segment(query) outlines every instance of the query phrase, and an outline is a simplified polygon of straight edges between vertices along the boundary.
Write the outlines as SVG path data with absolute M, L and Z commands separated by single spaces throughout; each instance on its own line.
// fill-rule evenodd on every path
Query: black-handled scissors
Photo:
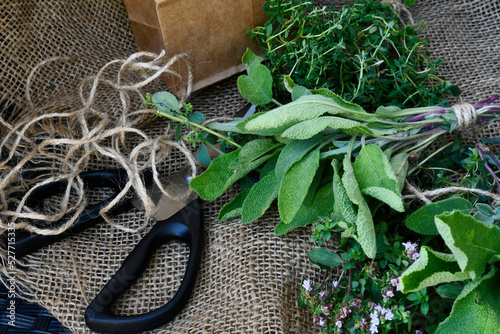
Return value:
M 101 333 L 139 333 L 159 327 L 170 321 L 178 314 L 188 301 L 194 287 L 198 270 L 200 265 L 204 230 L 200 201 L 195 193 L 178 200 L 165 195 L 154 185 L 150 172 L 144 176 L 146 186 L 150 188 L 151 196 L 158 208 L 155 218 L 157 222 L 150 231 L 136 246 L 123 262 L 120 268 L 90 304 L 85 313 L 85 321 L 91 330 Z M 118 316 L 111 311 L 112 306 L 122 293 L 128 289 L 142 274 L 147 267 L 156 250 L 162 245 L 171 240 L 176 240 L 186 243 L 190 249 L 189 259 L 184 277 L 178 291 L 168 303 L 157 309 L 144 314 L 129 316 Z M 85 172 L 79 175 L 87 186 L 97 188 L 102 187 L 111 188 L 115 194 L 109 198 L 91 206 L 78 217 L 72 228 L 63 234 L 52 236 L 43 236 L 35 234 L 21 233 L 16 234 L 16 256 L 20 257 L 55 242 L 68 235 L 79 231 L 104 221 L 98 210 L 104 207 L 123 189 L 125 173 L 121 170 Z M 66 187 L 67 182 L 62 180 L 45 185 L 34 190 L 25 203 L 32 204 L 63 191 Z M 173 174 L 166 178 L 164 187 L 170 193 L 181 196 L 189 190 L 187 173 L 183 171 Z M 133 199 L 128 199 L 115 206 L 110 214 L 118 214 L 129 210 L 135 204 Z M 67 220 L 61 220 L 57 225 L 63 225 Z

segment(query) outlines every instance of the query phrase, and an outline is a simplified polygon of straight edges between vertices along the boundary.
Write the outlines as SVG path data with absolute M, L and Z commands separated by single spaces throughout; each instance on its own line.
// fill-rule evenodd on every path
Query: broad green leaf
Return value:
M 257 64 L 261 64 L 263 60 L 263 58 L 254 54 L 251 50 L 247 48 L 247 49 L 243 56 L 242 57 L 242 63 L 246 66 L 247 70 Z
M 354 111 L 360 113 L 365 113 L 368 115 L 361 106 L 358 105 L 347 101 L 343 99 L 339 95 L 334 93 L 326 88 L 318 88 L 320 89 L 311 90 L 312 93 L 327 97 L 331 99 L 335 104 L 339 105 L 342 110 L 346 112 Z
M 478 221 L 471 216 L 465 214 L 460 211 L 455 211 L 447 215 L 440 215 L 435 218 L 435 223 L 438 231 L 448 247 L 454 255 L 459 265 L 463 272 L 469 272 L 472 279 L 480 277 L 484 272 L 488 263 L 495 255 L 500 254 L 500 227 L 494 225 L 489 227 L 483 223 Z
M 325 267 L 329 268 L 336 267 L 345 262 L 338 254 L 325 248 L 317 248 L 308 252 L 307 251 L 307 255 L 313 264 L 316 264 Z
M 241 120 L 233 120 L 235 121 L 225 122 L 224 123 L 218 122 L 213 122 L 206 124 L 206 127 L 214 130 L 226 132 L 230 132 L 241 133 L 241 131 L 238 127 L 238 125 L 243 121 Z
M 298 99 L 302 96 L 307 95 L 311 95 L 312 93 L 306 88 L 302 86 L 296 85 L 295 85 L 292 90 L 292 101 L 294 101 Z
M 319 149 L 317 149 L 308 153 L 299 161 L 290 168 L 283 177 L 279 191 L 278 198 L 278 207 L 281 218 L 285 223 L 290 223 L 304 201 L 304 200 L 308 192 L 316 172 L 319 166 Z
M 438 293 L 440 297 L 448 299 L 456 299 L 463 289 L 463 284 L 461 283 L 450 283 L 452 284 L 447 284 L 441 285 L 436 288 L 436 293 Z
M 352 163 L 349 156 L 346 156 L 343 161 L 344 173 L 342 177 L 342 183 L 350 200 L 356 205 L 358 206 L 357 216 L 356 221 L 357 239 L 366 255 L 370 258 L 375 258 L 376 254 L 376 238 L 373 220 L 369 207 L 361 192 L 357 181 L 355 177 Z
M 355 121 L 344 118 L 332 116 L 323 116 L 318 118 L 304 121 L 290 127 L 281 134 L 284 137 L 294 139 L 308 139 L 321 132 L 328 128 L 331 129 L 353 129 L 357 127 L 363 125 L 359 122 Z
M 406 226 L 410 229 L 418 233 L 425 235 L 435 235 L 439 234 L 435 224 L 435 216 L 448 212 L 451 212 L 455 210 L 459 210 L 465 213 L 470 214 L 473 205 L 467 200 L 458 197 L 456 198 L 450 198 L 423 206 L 407 217 Z
M 376 109 L 375 114 L 382 115 L 393 115 L 393 114 L 398 112 L 402 109 L 396 106 L 380 106 Z
M 197 152 L 197 159 L 198 161 L 207 165 L 210 165 L 211 163 L 211 159 L 207 148 L 205 144 L 201 144 Z
M 281 144 L 277 143 L 271 139 L 267 138 L 261 139 L 256 139 L 249 142 L 241 148 L 241 150 L 238 156 L 239 160 L 239 164 L 243 165 L 248 163 L 256 159 L 272 150 Z
M 327 215 L 332 209 L 334 202 L 333 191 L 331 185 L 327 184 L 318 189 L 311 204 L 309 205 L 301 205 L 297 213 L 294 217 L 291 222 L 287 223 L 280 221 L 275 228 L 275 235 L 281 235 L 287 233 L 299 227 L 306 226 L 318 220 L 319 217 Z
M 423 246 L 420 251 L 420 256 L 402 275 L 401 279 L 400 279 L 402 291 L 405 293 L 417 291 L 423 288 L 436 285 L 442 283 L 456 281 L 461 281 L 469 278 L 468 273 L 462 272 L 453 254 L 447 254 L 434 251 L 426 246 Z
M 397 155 L 390 157 L 390 164 L 396 176 L 398 182 L 399 188 L 399 193 L 403 190 L 406 177 L 409 165 L 408 160 L 409 155 L 410 154 L 402 152 L 404 153 L 395 154 Z
M 258 105 L 265 105 L 271 102 L 273 98 L 272 95 L 272 77 L 269 69 L 265 66 L 261 64 L 253 64 L 251 75 L 242 75 L 238 77 L 237 84 L 240 92 L 243 97 L 253 104 Z
M 229 203 L 225 204 L 219 212 L 218 219 L 219 221 L 223 221 L 237 216 L 241 216 L 243 204 L 246 197 L 250 191 L 251 187 L 250 189 L 246 189 L 238 193 Z
M 333 181 L 333 189 L 335 202 L 334 203 L 334 211 L 335 219 L 338 221 L 355 224 L 357 217 L 356 212 L 354 206 L 352 202 L 349 198 L 342 182 L 339 172 L 339 161 L 335 159 L 331 163 L 334 170 Z
M 310 151 L 316 146 L 324 140 L 324 136 L 318 135 L 306 140 L 298 140 L 292 141 L 283 148 L 279 156 L 275 172 L 278 177 L 283 177 L 292 165 L 300 160 Z
M 267 129 L 251 130 L 247 129 L 246 127 L 247 123 L 265 114 L 265 112 L 258 112 L 248 117 L 244 120 L 241 123 L 240 121 L 237 125 L 237 129 L 238 127 L 240 133 L 248 134 L 252 134 L 266 136 L 274 136 L 279 135 L 290 126 L 288 125 L 284 125 L 279 127 Z
M 201 123 L 205 122 L 205 118 L 203 114 L 199 112 L 194 112 L 188 116 L 188 120 L 191 122 L 196 123 Z
M 488 274 L 468 283 L 454 302 L 451 312 L 447 319 L 439 324 L 435 334 L 463 333 L 472 334 L 479 333 L 477 334 L 499 333 L 500 315 L 500 278 L 500 273 L 493 267 Z
M 179 103 L 176 97 L 172 94 L 168 92 L 164 91 L 160 92 L 158 92 L 152 95 L 152 102 L 157 108 L 157 110 L 164 112 L 169 112 L 173 110 L 174 111 L 178 112 L 180 111 L 179 107 Z
M 374 186 L 376 187 L 367 187 L 362 189 L 362 193 L 368 195 L 381 201 L 387 204 L 397 211 L 401 212 L 405 211 L 402 199 L 401 194 L 384 188 Z
M 286 125 L 290 126 L 302 121 L 316 118 L 326 113 L 332 114 L 332 115 L 349 112 L 349 108 L 342 104 L 336 103 L 333 99 L 319 95 L 305 95 L 294 101 L 269 111 L 248 122 L 245 127 L 248 130 L 252 130 L 271 129 Z
M 261 217 L 270 206 L 275 199 L 277 198 L 280 187 L 281 181 L 274 173 L 269 173 L 269 174 L 257 182 L 250 190 L 243 204 L 242 213 L 242 223 L 248 223 Z
M 277 151 L 263 156 L 247 164 L 233 168 L 229 167 L 239 160 L 238 156 L 241 150 L 241 148 L 234 151 L 215 158 L 205 172 L 194 178 L 190 182 L 190 187 L 199 194 L 200 198 L 211 201 L 214 200 L 226 191 L 232 184 L 277 154 Z
M 378 145 L 370 144 L 361 148 L 360 152 L 353 165 L 353 170 L 361 192 L 368 194 L 387 204 L 395 210 L 400 212 L 404 211 L 403 200 L 399 188 L 399 182 L 387 157 Z M 366 190 L 370 188 L 386 188 L 386 192 L 372 189 Z M 388 197 L 389 192 L 393 193 Z

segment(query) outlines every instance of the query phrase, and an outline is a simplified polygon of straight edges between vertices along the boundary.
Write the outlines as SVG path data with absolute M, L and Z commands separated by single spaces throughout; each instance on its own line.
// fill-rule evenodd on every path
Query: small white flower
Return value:
M 419 253 L 416 252 L 411 255 L 413 256 L 411 256 L 414 261 L 415 261 L 420 257 Z
M 390 298 L 394 297 L 394 294 L 392 290 L 388 290 L 386 294 L 386 296 Z
M 321 317 L 320 316 L 319 322 L 320 326 L 323 326 L 325 323 L 324 319 Z
M 334 288 L 337 288 L 339 283 L 340 282 L 336 280 L 333 280 L 333 283 L 332 281 Z
M 371 324 L 376 326 L 379 325 L 380 321 L 378 317 L 378 312 L 375 312 L 375 311 L 370 314 L 371 322 Z
M 372 324 L 370 327 L 370 331 L 372 334 L 377 333 L 378 333 L 378 329 L 377 326 Z
M 338 328 L 342 328 L 342 321 L 339 320 L 335 323 Z
M 308 279 L 303 282 L 303 286 L 306 291 L 306 292 L 310 292 L 312 289 L 310 282 L 310 280 Z
M 385 319 L 389 321 L 393 319 L 394 315 L 392 311 L 389 308 L 385 314 Z

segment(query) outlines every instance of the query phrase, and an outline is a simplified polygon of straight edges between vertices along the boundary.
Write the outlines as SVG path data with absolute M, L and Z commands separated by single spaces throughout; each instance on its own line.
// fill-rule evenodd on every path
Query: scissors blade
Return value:
M 162 186 L 168 194 L 164 194 L 158 185 L 154 181 L 148 190 L 149 195 L 156 207 L 156 212 L 153 218 L 157 221 L 162 221 L 167 219 L 174 215 L 185 207 L 194 200 L 198 198 L 198 194 L 190 189 L 189 184 L 189 180 L 190 176 L 189 172 L 190 168 L 183 168 L 179 171 L 159 180 Z M 136 197 L 132 199 L 132 204 L 138 209 L 143 209 L 143 205 L 139 198 Z

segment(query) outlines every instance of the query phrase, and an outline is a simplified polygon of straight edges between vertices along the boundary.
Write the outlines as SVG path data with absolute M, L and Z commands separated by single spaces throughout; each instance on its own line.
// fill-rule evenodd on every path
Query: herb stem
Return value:
M 231 139 L 222 135 L 221 134 L 206 127 L 200 124 L 192 122 L 189 122 L 189 121 L 186 117 L 182 116 L 179 117 L 174 115 L 170 113 L 159 111 L 157 109 L 157 115 L 161 116 L 166 117 L 172 120 L 177 121 L 184 124 L 189 124 L 202 130 L 214 135 L 219 138 L 224 140 L 228 142 L 234 146 L 238 148 L 242 147 Z

